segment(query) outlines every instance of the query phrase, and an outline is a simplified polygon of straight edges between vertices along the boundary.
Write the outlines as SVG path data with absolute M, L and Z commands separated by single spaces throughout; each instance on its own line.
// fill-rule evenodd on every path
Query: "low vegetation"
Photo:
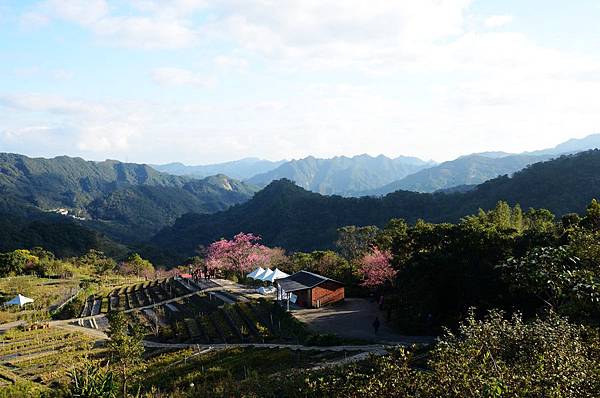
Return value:
M 51 329 L 27 330 L 14 329 L 0 336 L 0 383 L 5 387 L 14 383 L 21 386 L 32 385 L 36 391 L 50 392 L 49 388 L 61 385 L 69 380 L 68 374 L 82 361 L 101 357 L 105 351 L 101 348 L 94 348 L 94 341 L 84 334 L 58 328 Z

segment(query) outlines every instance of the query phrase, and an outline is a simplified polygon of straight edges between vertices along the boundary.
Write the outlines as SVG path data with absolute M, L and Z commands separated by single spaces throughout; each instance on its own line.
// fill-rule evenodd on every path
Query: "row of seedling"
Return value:
M 149 327 L 156 337 L 160 337 L 171 342 L 190 342 L 202 344 L 229 343 L 258 343 L 275 340 L 277 336 L 272 314 L 265 315 L 261 304 L 246 302 L 242 303 L 226 304 L 220 299 L 210 293 L 206 295 L 200 293 L 156 307 L 151 311 L 141 311 L 136 320 Z M 164 333 L 159 333 L 162 326 Z
M 7 336 L 2 336 L 2 346 L 0 352 L 0 374 L 16 377 L 49 385 L 52 381 L 65 377 L 68 367 L 80 362 L 89 353 L 93 343 L 86 335 L 53 329 L 40 330 L 18 333 L 18 338 L 11 338 Z

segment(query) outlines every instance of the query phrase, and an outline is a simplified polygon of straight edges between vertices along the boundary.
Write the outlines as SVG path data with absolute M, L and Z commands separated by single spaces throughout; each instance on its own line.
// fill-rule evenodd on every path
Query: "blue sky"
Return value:
M 36 156 L 70 155 L 99 160 L 107 158 L 150 163 L 177 161 L 200 164 L 254 156 L 271 159 L 362 154 L 409 155 L 442 161 L 468 153 L 491 150 L 515 152 L 553 146 L 562 141 L 599 132 L 600 114 L 600 5 L 594 1 L 529 1 L 425 0 L 404 1 L 314 0 L 46 0 L 42 1 L 0 0 L 0 150 Z

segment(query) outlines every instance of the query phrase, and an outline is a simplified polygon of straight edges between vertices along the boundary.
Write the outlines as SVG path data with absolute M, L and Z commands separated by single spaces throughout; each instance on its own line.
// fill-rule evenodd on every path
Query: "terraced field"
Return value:
M 162 280 L 143 282 L 115 289 L 106 297 L 89 296 L 80 316 L 84 317 L 101 314 L 112 311 L 127 311 L 131 323 L 141 325 L 147 330 L 147 339 L 161 342 L 211 344 L 259 343 L 293 340 L 287 331 L 282 331 L 280 323 L 281 312 L 277 311 L 273 303 L 268 301 L 238 301 L 239 296 L 222 290 L 205 292 L 204 289 L 221 288 L 211 281 L 192 281 L 170 278 Z M 77 322 L 81 327 L 98 328 L 97 319 L 88 319 Z
M 241 396 L 240 390 L 244 383 L 261 382 L 277 383 L 277 379 L 284 372 L 296 369 L 300 372 L 306 369 L 331 361 L 341 360 L 353 352 L 291 351 L 287 349 L 245 348 L 235 347 L 220 351 L 212 351 L 202 355 L 194 355 L 194 350 L 181 350 L 157 356 L 148 361 L 145 377 L 146 384 L 155 386 L 166 392 L 175 387 L 188 391 L 189 396 Z
M 149 329 L 150 339 L 169 342 L 180 342 L 204 344 L 229 343 L 258 343 L 290 340 L 280 327 L 281 312 L 276 311 L 274 303 L 266 301 L 242 302 L 226 303 L 218 297 L 221 293 L 206 293 L 199 292 L 194 295 L 163 305 L 155 307 L 152 312 L 146 311 L 136 311 L 138 322 L 140 316 L 145 318 L 145 323 Z M 156 334 L 156 323 L 165 330 L 161 333 Z
M 24 379 L 48 386 L 65 379 L 67 371 L 75 364 L 80 363 L 84 357 L 95 357 L 102 354 L 103 348 L 94 348 L 94 342 L 84 334 L 67 331 L 57 328 L 48 329 L 28 331 L 22 331 L 14 330 L 0 336 L 0 387 L 16 381 Z
M 135 284 L 114 289 L 108 296 L 103 297 L 95 295 L 89 296 L 86 301 L 79 316 L 84 317 L 108 313 L 110 311 L 122 311 L 152 305 L 156 303 L 171 299 L 197 291 L 203 288 L 219 286 L 211 282 L 203 282 L 197 283 L 178 280 L 171 278 L 166 279 L 142 282 Z

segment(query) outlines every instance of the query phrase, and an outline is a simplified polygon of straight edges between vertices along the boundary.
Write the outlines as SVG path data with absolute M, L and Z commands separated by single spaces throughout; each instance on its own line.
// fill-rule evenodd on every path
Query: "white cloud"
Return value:
M 94 153 L 121 153 L 130 149 L 130 142 L 132 138 L 140 136 L 140 129 L 133 123 L 128 123 L 124 121 L 106 121 L 105 123 L 93 125 L 84 125 L 79 130 L 76 144 L 78 149 L 85 152 Z
M 0 109 L 4 107 L 10 109 L 1 128 L 4 133 L 4 140 L 13 144 L 17 141 L 19 145 L 35 147 L 41 147 L 48 145 L 53 148 L 58 148 L 63 153 L 72 153 L 73 148 L 91 154 L 117 152 L 127 150 L 129 146 L 130 139 L 140 134 L 140 127 L 143 123 L 138 110 L 130 104 L 113 104 L 37 94 L 0 96 Z M 10 126 L 10 119 L 15 118 L 20 121 L 20 115 L 27 115 L 30 125 L 21 126 Z
M 249 64 L 248 60 L 244 58 L 238 56 L 226 55 L 219 55 L 213 58 L 213 62 L 219 69 L 224 70 L 234 70 L 240 72 L 244 72 L 248 68 Z
M 484 25 L 488 28 L 497 28 L 505 26 L 509 24 L 513 21 L 513 17 L 509 15 L 495 15 L 493 16 L 487 17 L 484 21 Z
M 35 94 L 24 94 L 20 95 L 10 95 L 0 96 L 0 106 L 4 106 L 15 110 L 37 112 L 46 112 L 54 114 L 83 114 L 103 116 L 107 114 L 107 109 L 105 105 L 93 102 L 79 100 L 69 99 L 59 96 L 54 96 Z
M 160 13 L 172 16 L 184 16 L 199 9 L 205 8 L 210 4 L 208 0 L 130 0 L 131 4 L 141 11 Z
M 154 70 L 152 76 L 155 81 L 161 85 L 184 86 L 213 87 L 216 83 L 215 79 L 205 77 L 200 74 L 185 69 L 170 67 L 162 67 Z
M 102 19 L 93 24 L 93 28 L 94 32 L 104 39 L 121 46 L 142 48 L 147 49 L 180 48 L 187 47 L 193 44 L 196 39 L 196 33 L 182 21 L 155 18 L 141 17 L 113 17 Z
M 109 10 L 109 6 L 106 0 L 47 0 L 38 4 L 36 8 L 27 15 L 38 15 L 42 17 L 53 18 L 58 18 L 83 25 L 91 25 L 108 15 Z
M 189 21 L 179 15 L 178 10 L 193 9 L 185 6 L 191 2 L 179 1 L 174 1 L 164 7 L 150 6 L 150 2 L 139 2 L 138 6 L 142 9 L 145 3 L 147 9 L 152 10 L 148 15 L 133 15 L 126 13 L 119 14 L 112 12 L 115 7 L 111 7 L 106 0 L 45 0 L 24 15 L 22 25 L 43 25 L 54 19 L 62 20 L 74 23 L 93 32 L 102 40 L 112 45 L 150 49 L 173 48 L 181 48 L 191 46 L 197 40 L 197 33 L 190 25 Z
M 31 67 L 18 67 L 12 70 L 13 74 L 19 78 L 37 78 L 50 79 L 56 81 L 66 81 L 70 80 L 73 76 L 72 72 L 68 70 L 60 68 L 56 69 L 50 69 L 42 68 L 38 66 Z
M 244 49 L 260 54 L 274 60 L 283 60 L 299 68 L 321 68 L 354 67 L 359 64 L 385 63 L 387 59 L 410 59 L 438 40 L 445 40 L 463 32 L 464 13 L 471 0 L 447 0 L 397 1 L 377 0 L 366 3 L 358 0 L 334 1 L 299 0 L 289 1 L 283 5 L 277 2 L 229 0 L 224 2 L 223 17 L 206 25 L 205 30 L 209 36 L 233 40 Z
M 243 48 L 274 56 L 292 56 L 321 55 L 333 51 L 332 57 L 341 53 L 347 56 L 358 50 L 358 57 L 368 56 L 399 47 L 409 49 L 417 43 L 427 43 L 463 32 L 464 12 L 472 0 L 434 0 L 404 1 L 374 0 L 368 3 L 358 0 L 331 0 L 326 2 L 315 0 L 291 0 L 284 2 L 236 0 L 226 0 L 215 2 L 196 0 L 173 0 L 169 1 L 137 0 L 131 2 L 139 14 L 133 14 L 117 4 L 104 0 L 43 0 L 23 16 L 29 23 L 42 24 L 54 19 L 69 21 L 88 29 L 113 44 L 144 48 L 178 48 L 192 46 L 214 38 L 234 41 Z M 200 12 L 210 16 L 199 22 L 193 18 Z

